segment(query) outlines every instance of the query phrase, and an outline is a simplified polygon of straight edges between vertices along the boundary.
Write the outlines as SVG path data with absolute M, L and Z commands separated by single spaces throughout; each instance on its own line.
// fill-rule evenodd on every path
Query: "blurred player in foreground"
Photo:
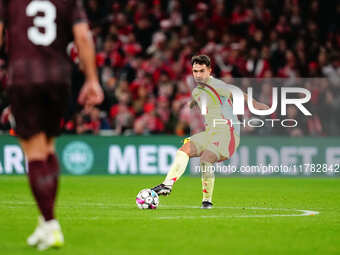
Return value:
M 12 113 L 16 122 L 15 131 L 26 157 L 28 168 L 28 178 L 31 189 L 42 216 L 39 217 L 39 223 L 35 231 L 27 240 L 28 244 L 42 250 L 52 247 L 60 247 L 64 245 L 64 240 L 61 228 L 54 214 L 54 207 L 58 184 L 59 166 L 55 151 L 54 138 L 60 134 L 62 118 L 67 106 L 70 85 L 71 65 L 66 53 L 66 47 L 73 35 L 86 76 L 86 80 L 79 96 L 79 104 L 97 104 L 103 101 L 103 93 L 99 84 L 95 64 L 95 55 L 93 43 L 88 26 L 85 12 L 80 0 L 59 1 L 55 0 L 44 1 L 36 0 L 0 0 L 0 36 L 7 32 L 9 65 L 8 70 L 9 77 L 8 92 Z
M 197 85 L 192 92 L 193 99 L 190 103 L 191 109 L 194 105 L 198 105 L 202 113 L 205 112 L 205 123 L 206 127 L 205 131 L 196 134 L 184 140 L 184 145 L 177 151 L 175 159 L 163 183 L 151 189 L 160 195 L 169 195 L 175 182 L 179 179 L 184 172 L 187 166 L 190 157 L 200 157 L 200 171 L 202 175 L 202 193 L 203 191 L 202 209 L 211 209 L 213 205 L 212 200 L 215 178 L 213 168 L 213 163 L 226 160 L 231 157 L 237 148 L 240 142 L 240 125 L 233 125 L 230 123 L 239 123 L 238 118 L 233 113 L 232 95 L 230 86 L 222 81 L 211 76 L 211 64 L 210 59 L 206 54 L 192 57 L 192 71 L 194 79 Z M 265 110 L 269 108 L 268 106 L 253 100 L 254 107 L 260 110 Z M 214 120 L 225 120 L 226 123 L 217 125 Z M 244 99 L 247 103 L 247 94 L 244 93 Z M 206 104 L 202 104 L 204 100 Z

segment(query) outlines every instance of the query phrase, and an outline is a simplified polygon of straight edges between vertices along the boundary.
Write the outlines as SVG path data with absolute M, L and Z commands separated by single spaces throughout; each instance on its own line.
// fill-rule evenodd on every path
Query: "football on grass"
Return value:
M 143 189 L 137 194 L 136 201 L 138 208 L 143 209 L 155 209 L 158 207 L 159 203 L 159 198 L 156 192 L 150 189 Z

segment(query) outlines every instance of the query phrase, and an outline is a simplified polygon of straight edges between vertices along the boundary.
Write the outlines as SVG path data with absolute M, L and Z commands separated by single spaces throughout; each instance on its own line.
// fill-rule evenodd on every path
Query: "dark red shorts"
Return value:
M 68 84 L 28 84 L 24 85 L 10 85 L 8 88 L 8 93 L 11 110 L 15 120 L 15 131 L 18 136 L 23 139 L 28 139 L 34 135 L 43 132 L 49 137 L 54 137 L 60 135 L 62 128 L 62 119 L 68 106 L 68 101 L 70 93 L 70 88 Z

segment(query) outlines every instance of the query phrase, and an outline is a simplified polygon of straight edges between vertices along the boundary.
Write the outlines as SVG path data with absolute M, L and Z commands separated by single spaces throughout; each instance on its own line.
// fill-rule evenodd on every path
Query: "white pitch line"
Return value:
M 295 217 L 308 216 L 312 216 L 320 214 L 320 212 L 318 211 L 306 210 L 297 209 L 279 208 L 274 208 L 252 207 L 237 207 L 221 206 L 217 206 L 212 209 L 236 209 L 257 210 L 262 210 L 283 211 L 293 211 L 302 212 L 299 214 L 275 214 L 253 215 L 206 215 L 190 216 L 186 215 L 176 216 L 163 216 L 157 217 L 160 219 L 185 219 L 206 218 L 253 218 L 274 217 Z M 193 206 L 183 206 L 183 208 L 199 208 L 201 207 Z M 162 206 L 165 207 L 177 208 L 176 206 Z
M 302 212 L 302 214 L 275 214 L 255 215 L 208 215 L 188 216 L 161 216 L 157 218 L 160 219 L 164 219 L 162 220 L 173 219 L 187 219 L 208 218 L 257 218 L 278 217 L 292 217 L 309 216 L 313 216 L 319 214 L 319 212 L 317 211 L 305 210 L 301 210 L 293 209 L 298 212 Z M 282 210 L 282 208 L 280 209 L 274 209 L 273 207 L 273 210 Z M 248 209 L 250 208 L 246 208 L 244 209 Z M 269 209 L 271 208 L 267 208 L 265 209 Z
M 222 209 L 233 209 L 256 210 L 286 211 L 294 211 L 299 212 L 299 214 L 295 213 L 291 214 L 257 214 L 251 215 L 202 215 L 190 216 L 186 215 L 172 216 L 155 216 L 149 219 L 169 220 L 167 219 L 186 219 L 209 218 L 256 218 L 279 217 L 291 217 L 312 216 L 320 214 L 320 211 L 304 210 L 300 209 L 278 208 L 251 207 L 244 207 L 222 206 L 215 206 L 211 211 Z M 69 203 L 64 203 L 58 208 L 81 208 L 89 206 L 95 207 L 106 208 L 131 208 L 135 207 L 134 204 L 112 204 L 85 202 L 78 203 L 70 203 L 70 205 L 66 205 Z M 10 205 L 6 208 L 18 208 L 27 205 L 33 205 L 36 203 L 25 201 L 0 201 L 0 204 L 5 205 Z M 199 206 L 191 206 L 165 205 L 160 205 L 159 208 L 178 209 L 199 209 Z M 107 219 L 109 217 L 96 216 L 92 217 L 77 217 L 77 219 L 92 220 L 97 220 L 105 218 Z M 112 217 L 113 220 L 119 220 L 132 219 L 134 218 L 126 216 L 128 217 Z M 62 218 L 66 219 L 65 220 L 73 218 L 67 216 Z M 141 217 L 136 217 L 139 219 Z

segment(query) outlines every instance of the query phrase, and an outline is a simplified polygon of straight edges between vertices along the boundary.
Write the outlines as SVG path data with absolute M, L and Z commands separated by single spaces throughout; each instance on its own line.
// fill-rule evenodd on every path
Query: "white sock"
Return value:
M 202 175 L 202 194 L 203 196 L 202 201 L 205 201 L 212 202 L 212 199 L 214 187 L 215 177 L 214 173 L 210 167 L 212 166 L 212 163 L 206 162 L 201 162 L 200 164 Z
M 170 170 L 167 175 L 163 183 L 164 184 L 170 186 L 172 186 L 183 174 L 184 173 L 187 166 L 189 160 L 189 156 L 184 152 L 180 150 L 178 150 L 176 154 L 175 159 L 171 166 Z

